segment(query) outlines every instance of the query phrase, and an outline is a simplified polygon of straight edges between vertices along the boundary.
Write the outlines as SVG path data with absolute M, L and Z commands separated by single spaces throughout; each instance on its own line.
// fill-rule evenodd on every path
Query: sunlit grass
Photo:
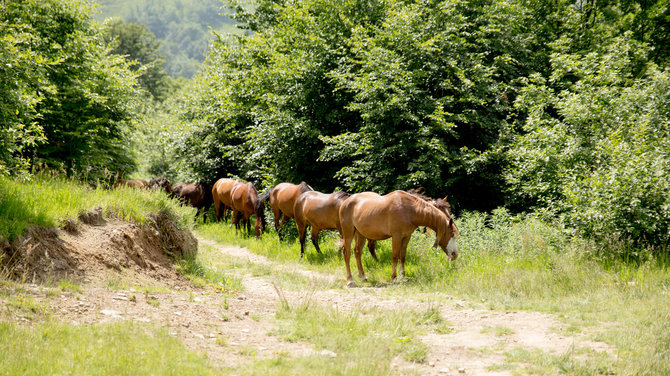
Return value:
M 209 365 L 206 357 L 187 350 L 179 341 L 168 334 L 166 329 L 158 329 L 148 326 L 142 326 L 127 322 L 116 324 L 85 326 L 74 326 L 48 321 L 43 323 L 26 327 L 0 321 L 0 374 L 12 375 L 25 374 L 39 375 L 54 374 L 67 374 L 90 375 L 96 374 L 119 375 L 146 375 L 167 374 L 176 375 L 195 374 L 202 375 L 217 374 L 216 370 Z
M 105 216 L 112 216 L 139 224 L 146 224 L 151 213 L 168 212 L 180 227 L 191 228 L 194 214 L 194 208 L 181 206 L 162 192 L 153 192 L 130 188 L 106 189 L 89 187 L 81 183 L 60 176 L 36 175 L 29 181 L 22 181 L 0 176 L 0 236 L 11 240 L 22 234 L 31 225 L 50 227 L 59 226 L 64 219 L 76 219 L 80 213 L 90 211 L 100 204 Z

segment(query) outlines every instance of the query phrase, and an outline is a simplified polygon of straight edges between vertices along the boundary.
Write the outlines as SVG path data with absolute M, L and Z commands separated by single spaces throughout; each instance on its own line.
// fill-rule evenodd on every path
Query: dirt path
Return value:
M 112 283 L 87 285 L 78 292 L 54 292 L 37 285 L 23 285 L 23 292 L 48 305 L 51 312 L 62 321 L 77 324 L 101 323 L 128 320 L 164 327 L 191 349 L 206 353 L 212 362 L 221 367 L 236 367 L 248 362 L 251 356 L 257 359 L 278 356 L 297 357 L 316 353 L 310 343 L 286 342 L 268 333 L 276 327 L 275 315 L 280 305 L 280 293 L 290 306 L 297 306 L 309 299 L 312 303 L 335 307 L 342 311 L 371 307 L 384 310 L 439 308 L 442 317 L 450 323 L 452 331 L 447 334 L 430 333 L 419 337 L 429 348 L 426 361 L 419 365 L 400 358 L 393 359 L 392 368 L 397 371 L 411 371 L 425 375 L 509 375 L 507 371 L 491 371 L 487 367 L 503 362 L 505 352 L 519 347 L 529 350 L 538 349 L 559 355 L 573 348 L 587 347 L 600 351 L 610 351 L 606 344 L 591 342 L 582 337 L 569 337 L 561 334 L 562 324 L 549 315 L 532 312 L 500 312 L 468 308 L 469 304 L 441 293 L 418 301 L 406 297 L 390 298 L 379 288 L 334 289 L 307 291 L 279 290 L 269 278 L 239 273 L 238 277 L 244 285 L 244 292 L 231 295 L 209 289 L 194 288 L 182 280 L 163 288 L 123 288 Z M 243 248 L 223 245 L 206 239 L 198 239 L 199 243 L 226 257 L 277 268 L 289 268 L 274 263 Z M 310 271 L 297 267 L 289 270 L 332 286 L 338 276 Z M 22 317 L 13 317 L 18 320 L 28 320 Z M 234 269 L 225 272 L 235 274 Z

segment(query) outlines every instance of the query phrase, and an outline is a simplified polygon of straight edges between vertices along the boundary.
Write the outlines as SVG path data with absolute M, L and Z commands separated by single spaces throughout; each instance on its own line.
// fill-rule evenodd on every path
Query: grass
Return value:
M 431 248 L 434 238 L 417 232 L 412 237 L 408 250 L 406 266 L 407 281 L 397 284 L 388 284 L 391 272 L 390 240 L 382 242 L 376 247 L 380 262 L 376 262 L 364 251 L 363 264 L 371 286 L 381 287 L 377 292 L 383 294 L 410 296 L 414 299 L 432 300 L 436 290 L 469 301 L 474 305 L 497 310 L 530 310 L 551 313 L 565 322 L 570 335 L 579 327 L 581 333 L 614 346 L 617 359 L 607 359 L 606 371 L 618 374 L 670 374 L 670 315 L 670 310 L 658 308 L 670 306 L 670 261 L 666 258 L 655 258 L 648 252 L 637 260 L 624 260 L 601 256 L 603 251 L 595 245 L 570 236 L 566 229 L 533 216 L 513 216 L 504 210 L 499 210 L 490 215 L 479 213 L 466 213 L 456 221 L 460 231 L 458 260 L 450 264 L 442 251 Z M 295 240 L 279 241 L 273 230 L 259 238 L 237 236 L 227 224 L 209 223 L 197 227 L 198 234 L 220 242 L 239 245 L 290 267 L 299 265 L 308 269 L 342 276 L 337 285 L 341 288 L 345 281 L 344 265 L 335 244 L 326 236 L 321 242 L 322 254 L 317 254 L 308 241 L 304 260 L 299 258 L 299 246 Z M 560 367 L 570 374 L 583 374 L 604 369 L 602 355 L 567 353 L 556 359 L 554 354 L 538 354 L 522 358 L 547 374 Z M 506 335 L 505 328 L 490 328 L 493 334 Z M 285 360 L 277 361 L 278 368 L 288 366 Z M 354 257 L 352 274 L 356 275 Z M 514 357 L 508 357 L 510 364 L 514 364 Z
M 372 309 L 367 309 L 363 311 L 359 309 L 343 312 L 308 301 L 294 308 L 284 304 L 277 314 L 280 321 L 280 327 L 272 333 L 286 341 L 306 341 L 315 344 L 315 354 L 290 360 L 282 356 L 267 360 L 259 360 L 246 367 L 234 371 L 244 374 L 258 374 L 279 375 L 284 374 L 337 375 L 385 375 L 393 373 L 391 366 L 393 358 L 400 356 L 410 362 L 423 362 L 427 354 L 427 347 L 415 337 L 433 329 L 443 322 L 436 310 L 419 311 L 407 310 L 401 312 Z
M 166 329 L 159 329 L 127 322 L 116 324 L 85 326 L 75 326 L 49 321 L 37 325 L 26 327 L 0 321 L 0 356 L 3 360 L 0 364 L 0 374 L 65 374 L 88 375 L 94 374 L 139 375 L 169 374 L 173 375 L 188 374 L 211 375 L 218 373 L 208 363 L 207 358 L 187 350 L 179 341 L 168 334 Z
M 0 175 L 0 237 L 12 240 L 23 234 L 29 226 L 55 227 L 60 225 L 66 219 L 77 218 L 80 213 L 91 210 L 98 205 L 102 206 L 104 215 L 115 217 L 139 224 L 147 223 L 150 214 L 167 211 L 181 228 L 191 228 L 194 209 L 180 206 L 177 202 L 167 197 L 164 193 L 143 191 L 127 187 L 115 189 L 91 188 L 78 182 L 63 177 L 43 174 L 34 176 L 31 181 L 19 181 Z

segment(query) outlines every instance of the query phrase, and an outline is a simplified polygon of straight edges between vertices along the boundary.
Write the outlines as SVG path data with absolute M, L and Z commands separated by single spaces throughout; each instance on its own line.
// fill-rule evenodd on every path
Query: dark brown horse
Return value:
M 265 201 L 268 197 L 273 212 L 275 228 L 281 241 L 281 233 L 280 229 L 289 218 L 294 218 L 294 209 L 295 203 L 301 194 L 308 191 L 313 191 L 312 187 L 303 182 L 297 185 L 289 183 L 281 183 L 272 188 L 268 193 L 264 194 L 262 200 Z M 281 217 L 281 225 L 278 223 Z
M 195 184 L 179 183 L 172 188 L 172 196 L 177 198 L 185 204 L 191 205 L 197 209 L 195 217 L 197 218 L 201 211 L 203 214 L 203 221 L 206 221 L 206 214 L 213 201 L 211 193 L 211 190 L 207 184 L 203 182 Z
M 451 216 L 431 203 L 403 191 L 395 191 L 384 196 L 371 192 L 366 192 L 352 195 L 341 206 L 339 211 L 344 243 L 343 255 L 346 269 L 348 285 L 355 286 L 352 278 L 349 264 L 351 252 L 351 242 L 356 238 L 355 254 L 359 275 L 363 281 L 367 281 L 362 266 L 361 257 L 364 238 L 379 240 L 392 238 L 392 281 L 397 277 L 396 268 L 398 259 L 400 259 L 400 275 L 404 277 L 404 264 L 408 245 L 411 235 L 418 226 L 425 226 L 430 228 L 438 234 L 435 243 L 441 247 L 450 260 L 454 260 L 458 255 L 456 241 L 458 230 Z
M 233 208 L 231 192 L 235 186 L 243 183 L 234 179 L 222 178 L 215 183 L 212 189 L 213 202 L 215 207 L 217 220 L 221 220 L 222 215 L 225 219 L 227 212 Z
M 311 240 L 318 253 L 320 253 L 320 248 L 318 242 L 318 237 L 321 230 L 336 229 L 341 236 L 341 230 L 339 214 L 340 205 L 351 195 L 342 191 L 338 191 L 331 194 L 326 194 L 315 191 L 307 191 L 299 196 L 294 207 L 294 218 L 298 227 L 301 250 L 301 258 L 303 258 L 306 226 L 309 222 L 311 229 Z M 375 251 L 375 241 L 368 239 L 368 248 L 373 258 L 378 261 Z
M 149 180 L 148 185 L 149 188 L 152 189 L 164 190 L 167 194 L 171 194 L 172 193 L 172 189 L 171 185 L 167 179 L 168 178 L 161 177 L 159 178 L 153 178 Z
M 250 219 L 251 215 L 255 215 L 256 219 L 254 227 L 256 237 L 260 237 L 265 228 L 265 209 L 264 205 L 258 198 L 258 194 L 255 186 L 251 183 L 241 183 L 234 186 L 231 192 L 233 216 L 232 222 L 236 225 L 236 232 L 240 227 L 238 215 L 242 213 L 242 226 L 246 228 L 248 234 L 250 231 Z

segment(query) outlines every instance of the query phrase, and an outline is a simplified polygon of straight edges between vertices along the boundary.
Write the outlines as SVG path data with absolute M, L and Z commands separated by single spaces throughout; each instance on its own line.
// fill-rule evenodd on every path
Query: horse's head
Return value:
M 265 210 L 265 203 L 259 199 L 256 203 L 254 211 L 255 211 L 256 220 L 254 225 L 256 237 L 260 237 L 260 236 L 265 230 L 266 225 Z
M 447 201 L 447 196 L 443 199 L 439 199 L 433 200 L 432 204 L 445 214 L 446 218 L 446 225 L 443 231 L 437 233 L 434 247 L 440 246 L 450 260 L 455 260 L 458 255 L 457 243 L 456 240 L 458 236 L 458 230 L 450 212 L 451 210 L 450 205 Z

